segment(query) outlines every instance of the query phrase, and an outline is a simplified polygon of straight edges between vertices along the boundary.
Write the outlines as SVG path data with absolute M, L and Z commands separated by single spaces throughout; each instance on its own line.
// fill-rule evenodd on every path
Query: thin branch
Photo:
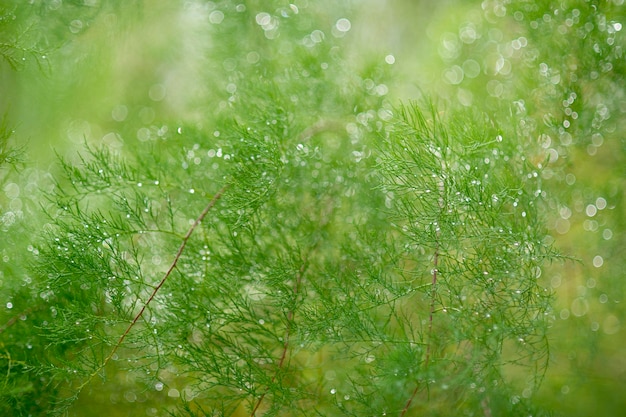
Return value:
M 423 368 L 427 371 L 430 360 L 432 344 L 432 338 L 433 318 L 436 311 L 436 291 L 438 272 L 440 249 L 440 238 L 441 233 L 439 223 L 435 223 L 436 231 L 436 239 L 433 260 L 433 265 L 431 286 L 430 295 L 430 306 L 428 327 L 427 334 L 427 340 L 425 358 Z M 406 414 L 418 392 L 420 388 L 419 380 L 401 412 L 399 417 L 402 417 Z M 442 213 L 445 205 L 444 196 L 445 189 L 443 181 L 440 181 L 439 186 L 439 191 L 440 195 L 438 202 L 440 213 Z
M 276 381 L 278 374 L 283 368 L 289 348 L 291 333 L 291 329 L 294 321 L 295 309 L 295 304 L 287 313 L 287 320 L 285 332 L 283 340 L 283 347 L 277 370 L 273 376 L 270 384 L 259 398 L 252 411 L 249 417 L 254 417 L 256 413 L 270 389 L 272 384 Z M 304 256 L 300 267 L 297 273 L 295 281 L 292 288 L 295 302 L 299 294 L 302 281 L 308 265 L 308 260 L 315 249 L 319 244 L 321 240 L 317 239 L 309 248 L 308 252 Z M 330 221 L 331 214 L 335 208 L 332 202 L 322 209 L 320 224 L 320 230 L 327 226 Z
M 270 384 L 259 398 L 249 417 L 254 417 L 257 411 L 261 405 L 272 384 L 276 381 L 278 374 L 283 367 L 289 349 L 291 330 L 295 313 L 295 306 L 289 310 L 287 314 L 287 320 L 285 332 L 283 339 L 283 347 L 276 372 L 273 376 Z M 294 299 L 298 297 L 300 287 L 307 265 L 306 256 L 299 269 L 293 287 L 293 291 Z
M 126 329 L 103 362 L 78 389 L 78 393 L 92 380 L 94 376 L 102 370 L 108 364 L 127 336 L 138 321 L 142 317 L 145 310 L 155 297 L 158 292 L 165 283 L 172 273 L 181 257 L 192 234 L 228 188 L 228 183 L 217 192 L 201 213 L 190 227 L 184 236 L 177 252 L 170 266 L 159 283 L 154 289 L 147 301 L 144 302 L 140 310 L 135 316 L 132 321 Z
M 427 369 L 429 364 L 431 353 L 431 344 L 433 322 L 433 318 L 435 311 L 436 287 L 437 281 L 439 250 L 439 242 L 437 242 L 434 254 L 432 279 L 431 286 L 429 319 L 427 337 L 426 351 L 424 363 L 424 369 Z M 417 383 L 410 397 L 407 401 L 400 415 L 401 417 L 405 415 L 418 392 L 420 387 L 420 383 Z

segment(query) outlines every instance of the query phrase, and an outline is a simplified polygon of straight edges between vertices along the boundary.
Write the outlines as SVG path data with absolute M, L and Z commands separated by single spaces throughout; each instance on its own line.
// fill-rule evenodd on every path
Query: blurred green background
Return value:
M 309 11 L 311 24 L 328 33 L 339 16 L 348 20 L 350 29 L 345 33 L 345 49 L 355 69 L 380 64 L 389 70 L 381 92 L 392 105 L 427 94 L 442 106 L 476 107 L 505 124 L 513 113 L 521 118 L 517 140 L 535 143 L 539 152 L 529 156 L 534 164 L 543 164 L 543 191 L 546 195 L 545 220 L 559 251 L 570 258 L 550 265 L 540 278 L 555 292 L 554 322 L 551 331 L 551 364 L 537 399 L 541 406 L 563 416 L 616 416 L 626 411 L 626 310 L 623 303 L 626 290 L 626 141 L 623 133 L 626 126 L 625 11 L 624 0 L 584 1 L 460 1 L 368 0 L 349 2 L 294 1 L 305 19 Z M 12 132 L 11 146 L 22 149 L 22 161 L 17 171 L 3 166 L 0 176 L 0 225 L 3 229 L 3 263 L 13 263 L 17 252 L 29 250 L 24 240 L 9 233 L 14 222 L 37 223 L 28 216 L 36 213 L 42 190 L 51 189 L 57 154 L 73 160 L 85 142 L 123 149 L 126 141 L 142 141 L 173 120 L 202 125 L 203 115 L 227 104 L 229 81 L 212 77 L 212 68 L 229 66 L 229 58 L 238 54 L 236 38 L 226 46 L 211 38 L 207 27 L 220 25 L 228 16 L 221 12 L 237 2 L 165 1 L 2 1 L 0 7 L 0 111 Z M 111 409 L 89 410 L 90 415 L 123 415 L 121 409 L 137 410 L 134 401 L 121 395 L 111 399 Z M 125 124 L 139 126 L 134 137 L 121 136 Z M 245 3 L 250 10 L 264 9 L 263 1 Z M 9 290 L 8 278 L 2 278 L 0 292 Z M 214 101 L 216 109 L 201 107 Z M 132 415 L 151 415 L 149 409 Z

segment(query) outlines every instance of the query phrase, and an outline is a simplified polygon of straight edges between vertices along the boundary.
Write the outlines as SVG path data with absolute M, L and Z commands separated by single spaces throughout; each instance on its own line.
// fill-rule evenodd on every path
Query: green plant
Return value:
M 237 413 L 306 414 L 311 408 L 322 415 L 339 411 L 353 415 L 407 412 L 418 394 L 432 398 L 416 407 L 438 416 L 453 406 L 463 413 L 516 411 L 522 396 L 531 396 L 547 362 L 545 331 L 550 295 L 536 282 L 542 262 L 550 255 L 536 220 L 541 197 L 537 172 L 521 155 L 509 136 L 477 115 L 453 115 L 445 122 L 433 108 L 425 114 L 416 104 L 380 113 L 387 119 L 363 124 L 352 145 L 340 142 L 343 132 L 321 131 L 302 141 L 305 128 L 294 128 L 297 111 L 284 109 L 288 101 L 275 92 L 271 105 L 256 114 L 246 105 L 244 119 L 224 126 L 218 138 L 208 139 L 182 126 L 137 161 L 125 161 L 105 150 L 93 150 L 80 166 L 64 164 L 70 190 L 59 187 L 50 214 L 51 226 L 38 255 L 41 294 L 51 315 L 42 328 L 50 343 L 44 375 L 72 400 L 109 382 L 107 375 L 128 374 L 129 392 L 167 389 L 171 396 L 182 395 L 188 406 L 230 416 Z M 278 86 L 266 83 L 267 95 Z M 377 133 L 364 133 L 372 123 Z M 198 154 L 203 161 L 191 166 Z
M 555 207 L 543 181 L 558 172 L 552 155 L 535 136 L 538 131 L 534 103 L 496 94 L 470 112 L 466 94 L 458 104 L 432 104 L 426 99 L 401 105 L 389 99 L 391 58 L 354 57 L 345 38 L 352 25 L 344 11 L 319 5 L 222 1 L 191 5 L 210 23 L 192 34 L 208 44 L 192 51 L 208 55 L 196 79 L 203 93 L 185 92 L 194 98 L 170 113 L 163 98 L 172 84 L 128 76 L 151 101 L 148 106 L 131 90 L 100 136 L 85 134 L 82 154 L 63 157 L 55 184 L 42 204 L 47 217 L 36 242 L 13 236 L 16 246 L 29 249 L 28 268 L 3 263 L 2 285 L 8 297 L 2 315 L 0 364 L 4 376 L 0 409 L 18 415 L 58 414 L 81 415 L 98 403 L 120 415 L 144 408 L 147 415 L 483 415 L 539 415 L 548 413 L 533 401 L 550 359 L 548 329 L 554 319 L 551 308 L 552 295 L 541 275 L 545 263 L 556 258 L 545 225 L 545 212 Z M 518 93 L 529 80 L 486 72 L 480 77 L 503 76 L 507 94 Z M 25 224 L 11 224 L 4 232 L 25 234 Z M 187 61 L 168 48 L 167 61 Z M 7 244 L 2 256 L 16 259 Z

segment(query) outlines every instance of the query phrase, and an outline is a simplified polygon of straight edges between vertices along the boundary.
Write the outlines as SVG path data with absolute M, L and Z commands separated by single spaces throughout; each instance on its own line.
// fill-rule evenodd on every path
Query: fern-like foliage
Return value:
M 412 104 L 398 109 L 399 119 L 389 131 L 383 146 L 381 169 L 394 227 L 404 240 L 410 267 L 403 270 L 408 282 L 422 289 L 424 297 L 405 301 L 402 309 L 409 324 L 402 325 L 414 344 L 412 355 L 418 358 L 403 370 L 405 376 L 416 379 L 412 398 L 428 386 L 430 396 L 443 395 L 455 398 L 461 409 L 472 403 L 485 407 L 513 381 L 524 384 L 523 391 L 527 397 L 536 389 L 548 364 L 547 329 L 551 316 L 549 291 L 538 282 L 542 264 L 554 254 L 545 243 L 538 213 L 542 197 L 540 174 L 524 157 L 513 134 L 502 130 L 478 114 L 440 114 L 429 104 L 423 110 Z M 501 408 L 496 414 L 513 412 L 508 408 Z
M 363 137 L 368 151 L 332 149 L 343 133 L 324 130 L 299 143 L 303 130 L 282 121 L 244 125 L 240 119 L 221 135 L 218 144 L 208 139 L 192 151 L 216 161 L 206 170 L 192 170 L 180 161 L 146 176 L 134 161 L 124 161 L 104 150 L 90 150 L 79 166 L 64 164 L 67 186 L 56 193 L 49 231 L 39 251 L 38 270 L 51 317 L 43 328 L 48 339 L 47 366 L 40 369 L 66 397 L 57 410 L 62 411 L 81 395 L 89 396 L 113 383 L 109 378 L 127 374 L 125 390 L 140 390 L 154 402 L 162 391 L 185 398 L 187 410 L 210 410 L 218 415 L 306 415 L 312 410 L 319 414 L 373 415 L 424 412 L 441 416 L 452 406 L 463 412 L 514 413 L 537 386 L 547 363 L 546 327 L 549 317 L 550 294 L 537 283 L 542 263 L 552 255 L 544 243 L 538 216 L 541 196 L 536 170 L 518 152 L 511 137 L 479 115 L 439 115 L 434 109 L 414 104 L 396 109 L 390 121 L 380 121 L 378 133 Z M 153 148 L 151 158 L 170 159 Z
M 118 131 L 121 147 L 88 144 L 79 159 L 60 161 L 61 173 L 44 207 L 48 221 L 33 253 L 30 321 L 38 330 L 35 353 L 19 359 L 25 383 L 36 387 L 41 399 L 36 406 L 57 415 L 78 413 L 95 404 L 145 403 L 157 415 L 215 416 L 526 415 L 549 358 L 546 333 L 550 317 L 550 295 L 538 281 L 543 263 L 554 255 L 546 244 L 540 215 L 544 197 L 538 169 L 527 158 L 529 151 L 514 129 L 503 127 L 481 113 L 466 113 L 418 102 L 394 108 L 385 102 L 384 67 L 378 64 L 356 71 L 340 47 L 347 23 L 336 24 L 326 35 L 300 19 L 298 6 L 273 1 L 270 13 L 253 3 L 248 8 L 225 1 L 211 6 L 223 14 L 211 32 L 218 57 L 229 56 L 214 67 L 206 83 L 215 90 L 198 111 L 200 121 L 145 126 L 130 118 Z M 22 329 L 9 321 L 1 330 L 16 337 Z M 278 43 L 280 32 L 299 42 Z M 8 368 L 18 365 L 8 354 L 2 357 Z M 250 52 L 239 57 L 229 49 Z M 31 410 L 19 407 L 20 416 Z

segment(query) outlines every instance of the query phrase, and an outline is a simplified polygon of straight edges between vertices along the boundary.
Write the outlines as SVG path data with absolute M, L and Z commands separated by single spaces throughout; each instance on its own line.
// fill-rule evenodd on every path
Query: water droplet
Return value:
M 339 18 L 341 19 L 338 19 L 335 25 L 335 26 L 339 32 L 344 32 L 342 33 L 348 32 L 351 28 L 351 23 L 348 19 L 344 18 Z
M 130 391 L 128 391 L 124 393 L 124 398 L 129 402 L 134 402 L 137 400 L 137 396 L 134 392 Z
M 336 394 L 337 390 L 334 388 L 333 387 L 330 391 L 331 394 L 334 395 Z
M 260 59 L 260 55 L 256 51 L 252 51 L 247 54 L 246 59 L 248 63 L 253 64 L 257 63 Z
M 578 317 L 584 316 L 588 312 L 589 306 L 589 305 L 586 299 L 582 297 L 577 297 L 579 298 L 574 299 L 571 304 L 571 310 L 572 314 Z
M 610 335 L 617 333 L 620 329 L 621 324 L 619 318 L 612 314 L 609 314 L 604 320 L 602 325 L 604 333 Z
M 476 61 L 472 59 L 467 59 L 469 60 L 464 61 L 462 65 L 462 70 L 464 75 L 469 78 L 473 78 L 477 77 L 480 73 L 481 69 L 480 64 Z
M 594 267 L 599 268 L 603 265 L 604 261 L 602 256 L 598 255 L 596 255 L 593 259 L 593 261 L 592 262 Z
M 15 199 L 19 197 L 20 195 L 20 186 L 15 183 L 9 183 L 5 185 L 4 190 L 4 191 L 6 195 L 9 199 Z
M 69 28 L 69 29 L 72 33 L 76 34 L 82 30 L 83 26 L 83 22 L 80 20 L 76 19 L 76 20 L 71 21 Z
M 464 71 L 459 65 L 455 65 L 450 68 L 446 69 L 443 74 L 444 81 L 450 84 L 454 85 L 458 85 L 463 81 L 464 77 Z
M 224 14 L 223 12 L 219 10 L 214 10 L 216 11 L 211 12 L 209 16 L 209 21 L 213 24 L 221 24 L 224 19 Z
M 160 101 L 164 99 L 166 95 L 166 89 L 164 85 L 162 84 L 155 84 L 150 87 L 149 92 L 149 96 L 151 100 L 156 101 Z
M 128 114 L 128 110 L 127 106 L 120 104 L 116 106 L 112 109 L 111 115 L 112 119 L 118 122 L 121 122 L 125 120 Z
M 261 12 L 256 15 L 255 19 L 257 24 L 261 26 L 264 26 L 269 24 L 271 20 L 271 16 L 267 13 L 265 12 Z

